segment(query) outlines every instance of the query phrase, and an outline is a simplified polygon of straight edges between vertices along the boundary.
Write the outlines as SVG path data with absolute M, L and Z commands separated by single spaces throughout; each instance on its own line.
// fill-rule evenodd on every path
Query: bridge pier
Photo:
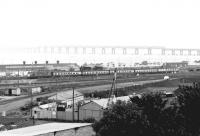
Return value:
M 105 54 L 105 48 L 102 48 L 102 54 Z
M 200 56 L 200 50 L 197 50 L 197 56 Z
M 175 55 L 175 49 L 171 49 L 172 53 L 172 55 Z
M 188 53 L 188 55 L 191 56 L 191 52 L 192 52 L 189 48 Z
M 112 53 L 114 56 L 115 52 L 115 48 L 112 48 Z
M 137 48 L 135 48 L 135 55 L 139 55 L 139 49 Z
M 127 54 L 126 48 L 123 48 L 123 53 L 124 55 Z
M 163 49 L 162 48 L 162 53 L 160 54 L 165 55 L 165 51 L 167 50 Z
M 150 47 L 148 50 L 148 55 L 152 55 L 152 49 Z
M 181 48 L 180 53 L 181 57 L 183 54 L 183 50 Z

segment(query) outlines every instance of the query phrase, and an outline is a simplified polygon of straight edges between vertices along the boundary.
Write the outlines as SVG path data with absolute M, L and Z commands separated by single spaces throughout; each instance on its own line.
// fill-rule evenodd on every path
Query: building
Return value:
M 172 68 L 178 68 L 187 67 L 188 66 L 188 62 L 166 62 L 168 63 L 164 63 L 163 66 L 163 67 Z
M 32 72 L 42 71 L 53 70 L 61 70 L 70 71 L 72 68 L 75 71 L 79 71 L 80 69 L 79 65 L 78 65 L 75 63 L 48 63 L 48 61 L 45 62 L 47 63 L 39 64 L 38 64 L 36 60 L 34 64 L 25 64 L 27 63 L 21 64 L 16 64 L 4 65 L 0 65 L 0 77 L 6 76 L 11 77 L 18 77 L 29 76 L 29 73 Z
M 9 89 L 5 91 L 5 95 L 12 96 L 17 96 L 21 95 L 21 89 L 19 88 L 9 88 Z
M 103 114 L 104 110 L 108 108 L 108 98 L 106 99 L 101 99 L 93 100 L 81 106 L 79 110 L 79 119 L 82 120 L 93 118 L 96 120 L 100 120 L 103 116 Z M 129 98 L 133 95 L 129 96 L 125 96 L 113 98 L 113 101 L 115 104 L 117 100 L 119 100 L 127 102 L 131 99 Z
M 74 109 L 74 113 L 72 107 L 68 108 L 64 107 L 64 109 L 62 110 L 55 109 L 55 105 L 50 103 L 51 104 L 47 104 L 36 107 L 33 108 L 32 113 L 33 116 L 38 119 L 53 119 L 69 121 L 78 120 L 78 121 L 83 120 L 81 121 L 92 118 L 96 120 L 100 120 L 103 116 L 103 114 L 104 110 L 108 108 L 108 99 L 96 99 L 98 100 L 93 100 L 81 105 L 75 105 Z M 132 96 L 132 95 L 130 96 L 126 96 L 113 98 L 112 102 L 115 103 L 116 103 L 117 100 L 128 102 Z M 57 107 L 60 105 L 56 105 Z
M 0 136 L 63 136 L 91 136 L 95 135 L 95 133 L 92 128 L 91 123 L 48 123 L 46 124 L 38 125 L 27 127 L 16 129 L 6 131 L 2 132 L 0 132 Z
M 71 90 L 65 90 L 67 91 L 60 92 L 53 96 L 49 97 L 50 100 L 54 100 L 59 101 L 62 103 L 64 103 L 68 106 L 66 107 L 72 107 L 73 101 L 73 91 Z M 80 101 L 84 100 L 84 95 L 81 93 L 77 91 L 74 91 L 74 102 L 75 104 Z
M 47 103 L 49 104 L 40 105 L 36 107 L 32 108 L 32 114 L 35 119 L 56 119 L 56 110 L 57 106 L 56 103 Z
M 42 92 L 42 88 L 40 87 L 31 87 L 33 88 L 29 88 L 31 89 L 31 93 L 33 94 L 37 93 L 41 93 Z

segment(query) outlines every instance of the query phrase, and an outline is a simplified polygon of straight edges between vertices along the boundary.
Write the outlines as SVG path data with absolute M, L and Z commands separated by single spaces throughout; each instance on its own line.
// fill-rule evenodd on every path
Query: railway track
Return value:
M 3 84 L 5 83 L 0 83 L 0 89 L 4 89 L 8 87 L 18 86 L 19 84 L 19 87 L 24 87 L 29 86 L 27 87 L 34 86 L 54 86 L 60 84 L 58 85 L 76 84 L 80 84 L 85 83 L 89 84 L 95 82 L 106 82 L 110 83 L 112 82 L 112 78 L 105 78 L 89 80 L 72 80 L 74 81 L 70 80 L 63 79 L 59 78 L 61 79 L 49 80 L 48 82 L 48 79 L 39 80 L 38 82 L 38 80 L 34 82 L 30 83 L 28 83 L 30 81 L 27 81 L 27 83 L 19 83 L 20 84 L 15 83 L 11 83 Z M 141 77 L 135 77 L 121 78 L 117 78 L 117 82 L 130 81 L 145 80 L 145 78 L 152 79 L 161 78 L 165 75 L 163 74 L 156 74 L 152 75 L 145 75 Z
M 0 102 L 0 111 L 7 111 L 19 108 L 23 106 L 27 103 L 31 101 L 31 96 L 25 96 L 23 97 L 14 99 Z M 82 93 L 98 91 L 106 90 L 110 89 L 111 85 L 109 84 L 100 84 L 102 85 L 85 86 L 77 86 L 76 90 L 82 92 Z M 117 86 L 119 88 L 130 86 L 136 85 L 140 85 L 145 84 L 159 82 L 163 81 L 163 79 L 155 79 L 157 80 L 140 81 L 130 82 L 122 83 L 118 83 Z M 41 97 L 50 96 L 55 95 L 55 92 L 45 92 L 47 93 L 33 95 L 33 100 L 36 100 L 36 98 Z M 65 91 L 68 91 L 72 89 L 70 88 L 65 88 L 64 92 Z M 60 90 L 56 92 L 58 93 L 62 93 L 63 91 L 64 90 Z

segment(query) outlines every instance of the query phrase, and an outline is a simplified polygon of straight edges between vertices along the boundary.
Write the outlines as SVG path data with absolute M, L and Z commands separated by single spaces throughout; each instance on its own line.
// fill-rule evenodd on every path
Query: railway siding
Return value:
M 7 111 L 15 109 L 17 109 L 23 106 L 27 103 L 30 102 L 31 98 L 30 96 L 26 96 L 28 97 L 24 97 L 19 99 L 8 101 L 4 103 L 0 104 L 0 111 Z M 82 92 L 82 93 L 97 91 L 107 90 L 110 89 L 111 85 L 109 84 L 105 85 L 96 85 L 88 87 L 75 88 L 77 89 L 75 90 Z M 141 81 L 132 82 L 120 83 L 117 84 L 117 88 L 121 88 L 129 86 L 137 85 L 141 85 L 151 83 L 160 82 L 164 80 L 165 79 L 156 79 L 158 80 Z M 54 92 L 45 94 L 40 94 L 33 96 L 33 98 L 34 100 L 39 97 L 46 96 L 54 95 L 56 93 Z M 62 92 L 62 90 L 59 91 Z M 70 88 L 69 90 L 71 90 Z

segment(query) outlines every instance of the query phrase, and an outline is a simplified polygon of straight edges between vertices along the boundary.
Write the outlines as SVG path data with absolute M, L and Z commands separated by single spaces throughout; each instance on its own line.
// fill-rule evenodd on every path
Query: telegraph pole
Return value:
M 33 126 L 35 124 L 34 117 L 32 112 L 34 111 L 32 111 L 33 105 L 33 98 L 32 89 L 30 88 L 31 101 L 30 112 L 31 112 L 30 115 L 32 117 L 30 117 L 33 121 Z M 31 86 L 31 81 L 30 84 Z
M 17 86 L 19 89 L 19 67 L 18 70 L 18 82 Z
M 31 114 L 30 112 L 31 118 L 33 121 L 33 126 L 35 124 L 34 117 L 32 113 L 33 111 L 32 112 L 33 104 L 33 97 L 32 86 L 31 88 L 32 84 L 32 81 L 30 80 L 29 82 L 30 88 L 31 102 L 31 109 L 30 110 Z M 33 71 L 33 62 L 31 66 L 31 71 Z
M 73 88 L 73 97 L 72 95 L 73 99 L 72 97 L 73 104 L 72 107 L 72 119 L 74 123 L 74 86 Z

